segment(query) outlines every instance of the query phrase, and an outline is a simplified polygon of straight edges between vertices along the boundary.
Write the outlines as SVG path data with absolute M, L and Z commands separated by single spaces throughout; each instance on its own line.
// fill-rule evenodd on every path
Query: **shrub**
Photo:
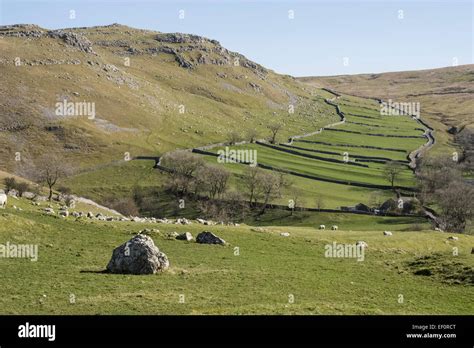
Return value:
M 14 188 L 17 190 L 19 198 L 20 197 L 22 197 L 24 193 L 30 189 L 30 185 L 26 182 L 19 182 L 21 183 L 17 183 Z
M 124 215 L 129 216 L 135 216 L 139 215 L 139 209 L 132 197 L 128 197 L 126 198 L 119 198 L 109 199 L 107 203 L 108 207 L 117 211 Z
M 5 191 L 7 193 L 12 190 L 15 189 L 17 183 L 16 182 L 15 178 L 11 177 L 8 177 L 4 179 Z

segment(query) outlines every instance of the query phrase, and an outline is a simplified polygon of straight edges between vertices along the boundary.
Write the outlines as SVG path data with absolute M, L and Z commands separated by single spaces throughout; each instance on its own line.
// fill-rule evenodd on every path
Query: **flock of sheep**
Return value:
M 319 226 L 320 231 L 321 230 L 325 230 L 326 228 L 326 226 L 322 224 Z M 331 230 L 338 230 L 338 226 L 337 225 L 333 225 L 331 228 Z
M 7 201 L 7 195 L 2 191 L 0 191 L 0 207 L 4 209 L 6 207 Z M 330 229 L 334 231 L 338 230 L 338 226 L 336 225 L 332 225 Z M 205 224 L 210 224 L 209 222 L 201 219 L 197 219 L 198 221 L 199 222 Z M 327 227 L 323 224 L 322 223 L 319 227 L 320 230 L 325 230 L 326 228 Z M 384 235 L 389 236 L 393 235 L 392 234 L 390 231 L 384 231 Z M 187 221 L 185 218 L 184 221 L 185 219 L 187 223 Z M 180 223 L 182 222 L 180 221 L 179 221 Z M 236 224 L 237 226 L 239 225 L 237 224 Z

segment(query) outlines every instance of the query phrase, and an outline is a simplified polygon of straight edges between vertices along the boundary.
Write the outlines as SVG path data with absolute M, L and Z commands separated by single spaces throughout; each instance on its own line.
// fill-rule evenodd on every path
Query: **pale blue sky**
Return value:
M 364 1 L 313 0 L 287 1 L 204 0 L 180 1 L 148 0 L 142 1 L 109 0 L 97 1 L 86 0 L 76 1 L 54 0 L 46 1 L 0 0 L 0 24 L 33 23 L 49 29 L 110 24 L 115 22 L 136 27 L 168 32 L 182 32 L 202 35 L 220 41 L 224 47 L 238 52 L 275 71 L 296 76 L 349 74 L 358 73 L 412 70 L 449 66 L 457 59 L 458 64 L 473 64 L 473 1 L 452 0 L 424 1 L 417 0 L 391 1 L 374 0 Z M 69 19 L 69 10 L 76 10 L 76 19 Z M 184 10 L 184 19 L 179 18 L 179 10 Z M 289 18 L 289 10 L 294 11 L 294 19 Z M 348 66 L 344 65 L 344 57 L 348 57 Z M 403 18 L 399 18 L 401 9 Z

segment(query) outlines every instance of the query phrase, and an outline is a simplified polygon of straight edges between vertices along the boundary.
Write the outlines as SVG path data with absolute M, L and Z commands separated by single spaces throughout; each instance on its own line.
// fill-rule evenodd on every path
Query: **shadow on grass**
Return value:
M 106 269 L 102 270 L 81 270 L 80 273 L 86 273 L 103 274 L 109 274 L 110 272 Z

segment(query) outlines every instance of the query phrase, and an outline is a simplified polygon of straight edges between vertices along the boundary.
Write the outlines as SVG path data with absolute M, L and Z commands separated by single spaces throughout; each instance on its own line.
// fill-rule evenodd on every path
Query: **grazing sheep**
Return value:
M 338 230 L 338 226 L 337 225 L 333 225 L 331 228 L 333 231 Z
M 7 202 L 7 196 L 4 192 L 0 193 L 0 208 L 1 206 L 4 210 L 5 209 Z
M 326 226 L 325 228 L 325 225 L 320 225 L 319 228 L 321 230 L 325 230 Z
M 60 212 L 59 210 L 59 215 L 63 217 L 67 217 L 69 216 L 69 212 L 66 210 L 61 210 Z
M 384 231 L 383 234 L 386 236 L 392 236 L 393 235 L 392 232 L 388 231 Z

